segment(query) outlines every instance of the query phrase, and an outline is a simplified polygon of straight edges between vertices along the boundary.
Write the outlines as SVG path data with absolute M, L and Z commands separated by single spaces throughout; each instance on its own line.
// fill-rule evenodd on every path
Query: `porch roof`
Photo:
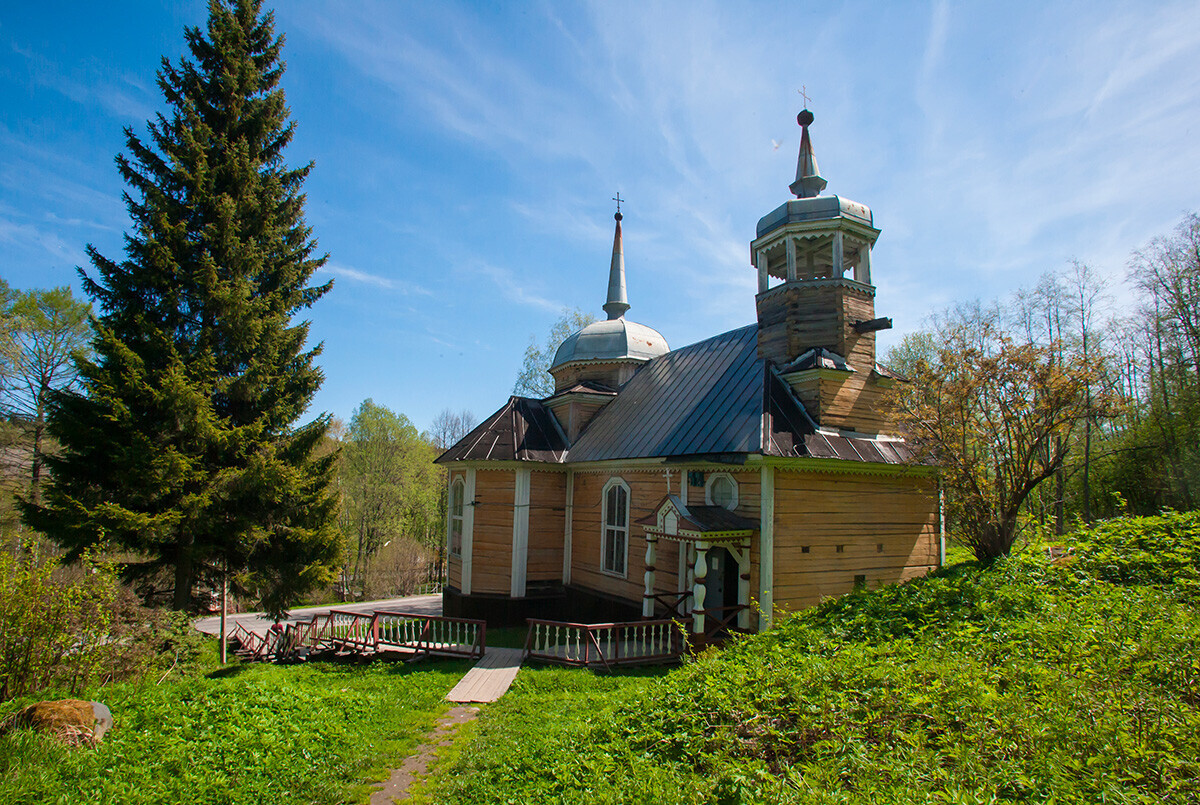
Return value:
M 675 495 L 668 495 L 656 506 L 653 514 L 635 521 L 643 526 L 647 534 L 678 540 L 693 541 L 719 541 L 736 539 L 752 535 L 759 527 L 759 521 L 740 515 L 721 506 L 684 504 L 681 498 Z M 673 533 L 669 533 L 660 525 L 667 510 L 673 510 L 677 518 L 677 525 Z

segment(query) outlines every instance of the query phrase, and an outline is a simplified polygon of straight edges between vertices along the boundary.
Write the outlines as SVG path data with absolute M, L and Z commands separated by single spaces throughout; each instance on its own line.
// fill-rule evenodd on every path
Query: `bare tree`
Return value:
M 473 413 L 466 408 L 456 412 L 449 408 L 445 408 L 434 419 L 429 434 L 429 438 L 432 444 L 440 450 L 444 450 L 455 444 L 475 428 L 477 421 Z

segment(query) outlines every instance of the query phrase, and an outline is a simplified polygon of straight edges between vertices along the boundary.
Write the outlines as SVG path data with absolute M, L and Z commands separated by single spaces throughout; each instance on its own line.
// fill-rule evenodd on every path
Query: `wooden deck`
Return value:
M 462 703 L 472 702 L 485 703 L 495 701 L 509 689 L 520 668 L 523 653 L 521 649 L 505 648 L 487 648 L 484 656 L 460 681 L 445 697 L 448 701 Z

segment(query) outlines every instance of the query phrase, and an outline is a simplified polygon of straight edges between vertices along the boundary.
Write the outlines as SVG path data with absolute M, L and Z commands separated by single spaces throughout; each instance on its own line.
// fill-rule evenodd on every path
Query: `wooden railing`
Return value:
M 486 621 L 479 620 L 433 616 L 400 612 L 378 611 L 374 613 L 376 647 L 387 646 L 411 649 L 420 654 L 478 659 L 483 657 L 486 647 Z
M 647 597 L 662 605 L 665 610 L 664 618 L 686 619 L 691 617 L 691 613 L 687 606 L 687 602 L 694 595 L 691 589 L 683 591 L 652 594 Z
M 272 661 L 295 657 L 307 651 L 329 651 L 369 654 L 387 650 L 412 652 L 415 657 L 435 655 L 481 659 L 486 647 L 486 626 L 484 621 L 386 611 L 367 613 L 333 610 L 324 615 L 316 615 L 310 620 L 269 629 L 264 635 L 259 635 L 238 623 L 229 637 L 238 643 L 238 654 L 251 660 Z
M 737 621 L 740 614 L 750 609 L 750 605 L 738 605 L 729 607 L 709 608 L 703 609 L 704 619 L 704 625 L 703 640 L 709 642 L 722 638 L 732 633 L 748 633 L 749 631 L 738 626 Z
M 611 669 L 616 666 L 672 662 L 680 659 L 686 647 L 683 630 L 677 622 L 665 619 L 615 623 L 590 624 L 534 619 L 527 619 L 529 627 L 524 649 L 524 659 L 574 666 Z

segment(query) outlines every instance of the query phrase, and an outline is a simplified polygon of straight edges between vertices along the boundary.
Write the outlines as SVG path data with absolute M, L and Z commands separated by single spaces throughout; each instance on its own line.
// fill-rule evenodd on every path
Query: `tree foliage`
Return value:
M 407 417 L 367 399 L 354 411 L 342 450 L 341 480 L 342 504 L 341 523 L 351 551 L 343 572 L 343 582 L 348 590 L 362 590 L 365 575 L 372 560 L 388 543 L 407 538 L 435 550 L 440 542 L 440 500 L 442 493 L 442 474 L 433 463 L 438 450 L 424 438 Z
M 123 262 L 111 261 L 89 246 L 96 277 L 83 274 L 86 288 L 100 306 L 94 358 L 80 363 L 83 392 L 51 395 L 50 429 L 64 447 L 61 455 L 48 460 L 54 478 L 43 506 L 29 506 L 27 520 L 59 541 L 73 558 L 102 542 L 139 557 L 125 566 L 126 575 L 151 583 L 165 570 L 175 608 L 189 607 L 198 581 L 214 584 L 227 567 L 239 589 L 278 613 L 304 591 L 331 581 L 341 555 L 333 480 L 335 455 L 312 456 L 327 430 L 327 416 L 296 427 L 322 380 L 314 349 L 305 348 L 309 324 L 292 320 L 331 287 L 307 285 L 322 262 L 304 219 L 301 186 L 312 165 L 290 169 L 283 158 L 293 132 L 280 83 L 282 41 L 257 0 L 212 0 L 207 28 L 184 31 L 191 58 L 163 62 L 158 81 L 169 109 L 148 124 L 148 142 L 127 130 L 127 153 L 117 157 L 132 221 Z
M 513 394 L 541 399 L 552 395 L 554 391 L 554 381 L 548 372 L 558 348 L 567 337 L 595 321 L 595 316 L 576 308 L 570 310 L 564 309 L 560 317 L 552 326 L 544 342 L 540 346 L 532 334 L 523 360 L 522 367 L 513 388 Z
M 45 448 L 46 408 L 51 392 L 72 390 L 80 379 L 73 357 L 86 350 L 92 334 L 89 305 L 74 298 L 66 286 L 47 290 L 38 289 L 4 293 L 3 327 L 0 331 L 0 344 L 3 402 L 5 413 L 27 434 L 30 454 L 29 500 L 38 503 Z
M 938 322 L 931 338 L 923 342 L 927 355 L 914 348 L 907 368 L 911 382 L 897 385 L 892 400 L 897 423 L 923 459 L 939 466 L 950 493 L 947 513 L 958 537 L 983 561 L 1007 554 L 1018 534 L 1021 510 L 1034 489 L 1061 468 L 1069 450 L 1072 427 L 1105 408 L 1110 401 L 1103 395 L 1088 395 L 1102 366 L 1055 339 L 1039 344 L 1005 328 L 999 309 L 970 306 L 951 311 Z

